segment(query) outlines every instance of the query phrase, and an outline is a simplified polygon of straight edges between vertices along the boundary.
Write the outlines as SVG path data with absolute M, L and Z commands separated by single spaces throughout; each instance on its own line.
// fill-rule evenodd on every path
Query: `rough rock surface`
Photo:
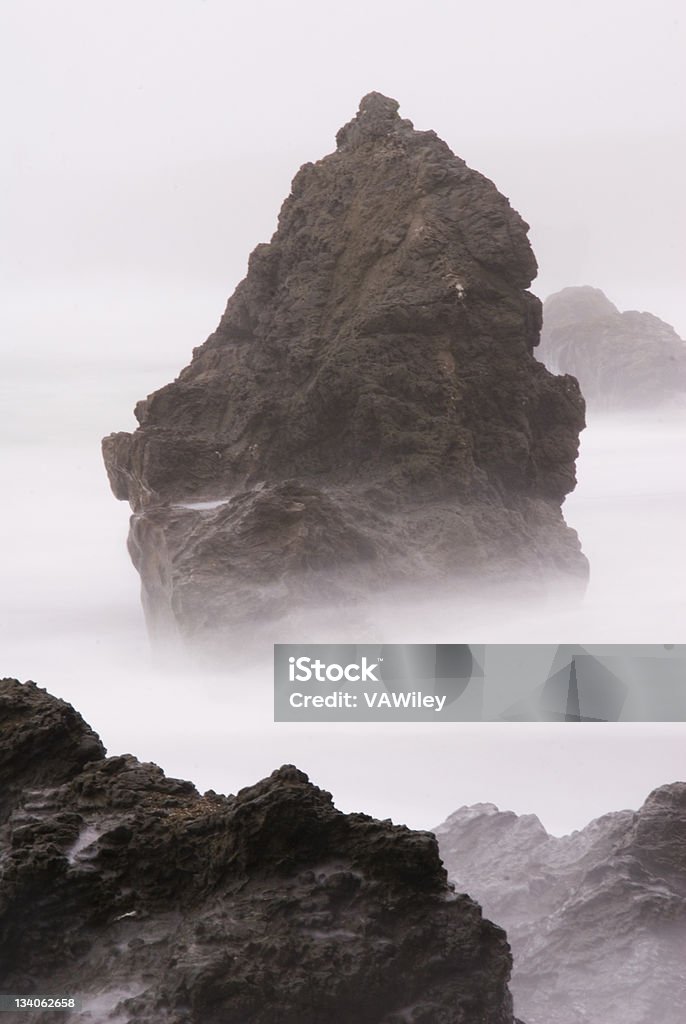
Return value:
M 543 326 L 538 356 L 552 372 L 573 374 L 578 380 L 585 398 L 591 408 L 634 408 L 659 406 L 686 394 L 686 344 L 671 326 L 650 313 L 633 311 L 621 312 L 599 289 L 584 286 L 566 288 L 548 297 L 543 305 Z
M 487 804 L 461 808 L 436 830 L 442 857 L 454 884 L 466 888 L 481 902 L 485 912 L 507 928 L 515 965 L 511 986 L 516 1010 L 531 1024 L 648 1024 L 681 1024 L 686 1018 L 686 783 L 676 783 L 654 790 L 638 812 L 623 811 L 602 816 L 581 830 L 560 838 L 550 836 L 535 815 L 518 816 Z
M 129 549 L 142 577 L 144 602 L 151 627 L 177 625 L 187 637 L 267 616 L 279 617 L 305 602 L 345 602 L 393 583 L 451 580 L 469 575 L 497 579 L 524 571 L 534 581 L 549 573 L 585 578 L 587 567 L 575 533 L 564 525 L 560 505 L 575 483 L 575 460 L 585 411 L 575 379 L 551 375 L 533 356 L 541 324 L 540 302 L 526 290 L 537 270 L 525 224 L 491 182 L 465 165 L 433 131 L 415 131 L 393 100 L 374 92 L 363 99 L 357 116 L 337 134 L 337 151 L 299 169 L 272 240 L 252 252 L 247 276 L 230 299 L 219 325 L 175 381 L 137 404 L 138 430 L 105 437 L 102 449 L 113 492 L 133 507 Z
M 0 992 L 82 997 L 83 1011 L 68 1015 L 70 1020 L 127 1024 L 391 1024 L 514 1024 L 507 984 L 512 962 L 504 931 L 484 919 L 477 903 L 449 889 L 434 837 L 359 814 L 345 815 L 299 770 L 289 765 L 235 796 L 199 795 L 191 783 L 167 778 L 156 765 L 141 763 L 130 755 L 107 757 L 98 739 L 72 708 L 34 686 L 7 679 L 0 681 L 0 790 L 3 800 L 0 822 Z M 45 1021 L 45 1011 L 21 1013 L 27 1024 Z

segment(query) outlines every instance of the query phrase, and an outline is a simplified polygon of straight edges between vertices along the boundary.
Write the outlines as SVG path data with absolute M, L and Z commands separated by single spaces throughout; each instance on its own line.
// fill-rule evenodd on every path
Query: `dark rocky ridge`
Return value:
M 484 919 L 476 902 L 449 889 L 434 837 L 359 814 L 345 815 L 334 808 L 330 795 L 311 784 L 303 773 L 289 765 L 235 796 L 199 795 L 191 783 L 167 778 L 156 765 L 141 763 L 130 755 L 108 757 L 94 733 L 70 707 L 34 686 L 7 679 L 0 682 L 0 790 L 4 797 L 0 822 L 0 990 L 12 993 L 81 995 L 84 1008 L 67 1019 L 115 1024 L 275 1024 L 514 1024 L 507 984 L 512 962 L 504 931 Z M 21 1014 L 27 1024 L 45 1021 L 45 1011 Z
M 543 328 L 538 356 L 554 373 L 569 373 L 578 378 L 584 397 L 592 408 L 635 408 L 660 406 L 686 395 L 686 344 L 671 326 L 650 313 L 633 311 L 622 312 L 597 288 L 583 286 L 566 288 L 548 297 L 544 304 Z
M 138 430 L 110 435 L 103 442 L 104 459 L 115 496 L 132 504 L 130 551 L 142 578 L 144 602 L 151 627 L 177 625 L 188 637 L 285 613 L 305 603 L 346 602 L 394 583 L 504 577 L 525 573 L 536 581 L 549 574 L 585 579 L 587 567 L 576 536 L 563 522 L 560 505 L 575 483 L 575 461 L 585 410 L 574 378 L 552 376 L 533 356 L 541 324 L 540 302 L 526 290 L 537 270 L 524 222 L 490 181 L 471 169 L 431 131 L 415 131 L 392 100 L 374 92 L 363 99 L 358 115 L 337 134 L 337 151 L 297 172 L 272 240 L 252 252 L 247 276 L 230 299 L 219 325 L 175 381 L 137 404 Z M 182 507 L 199 502 L 215 503 L 211 508 Z
M 623 811 L 602 816 L 582 830 L 561 838 L 549 836 L 536 816 L 500 812 L 492 804 L 461 808 L 436 830 L 442 856 L 452 880 L 459 888 L 466 887 L 483 904 L 484 912 L 505 926 L 513 949 L 514 971 L 511 986 L 517 1011 L 531 1024 L 577 1024 L 581 1021 L 608 1024 L 681 1024 L 686 1018 L 686 783 L 673 783 L 652 792 L 639 812 Z

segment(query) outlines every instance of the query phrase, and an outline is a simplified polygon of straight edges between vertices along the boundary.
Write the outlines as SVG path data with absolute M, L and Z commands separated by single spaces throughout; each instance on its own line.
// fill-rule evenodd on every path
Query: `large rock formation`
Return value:
M 357 116 L 337 134 L 337 151 L 297 172 L 270 244 L 258 245 L 218 327 L 175 381 L 137 404 L 138 430 L 107 436 L 102 446 L 114 495 L 132 504 L 130 551 L 142 577 L 144 603 L 151 628 L 176 625 L 189 637 L 286 613 L 304 604 L 343 603 L 394 584 L 473 577 L 497 580 L 521 572 L 538 581 L 547 574 L 585 578 L 587 567 L 576 536 L 564 523 L 559 506 L 575 482 L 575 460 L 585 412 L 575 379 L 552 376 L 533 356 L 541 324 L 540 301 L 526 290 L 537 270 L 525 223 L 490 181 L 469 168 L 431 131 L 415 131 L 392 100 L 374 92 L 363 99 Z
M 83 1007 L 67 1019 L 106 1024 L 295 1024 L 514 1024 L 507 984 L 512 962 L 504 931 L 484 919 L 476 902 L 449 889 L 434 837 L 359 814 L 345 815 L 299 770 L 289 765 L 235 796 L 199 795 L 191 783 L 166 778 L 157 765 L 141 763 L 130 755 L 108 757 L 96 736 L 71 707 L 34 686 L 5 678 L 0 689 L 0 992 L 79 997 Z M 26 1024 L 44 1023 L 46 1011 L 21 1012 Z
M 686 344 L 671 326 L 650 313 L 633 311 L 621 312 L 599 289 L 585 286 L 566 288 L 548 297 L 543 305 L 543 326 L 538 356 L 554 373 L 569 373 L 578 378 L 584 396 L 591 408 L 654 407 L 686 395 Z
M 681 1024 L 686 1018 L 686 783 L 676 783 L 656 789 L 638 812 L 626 811 L 604 815 L 582 830 L 561 838 L 549 836 L 535 815 L 518 816 L 487 804 L 461 808 L 436 830 L 442 857 L 456 886 L 465 887 L 483 904 L 484 912 L 506 926 L 515 964 L 512 986 L 516 1010 L 531 1024 L 647 1024 Z

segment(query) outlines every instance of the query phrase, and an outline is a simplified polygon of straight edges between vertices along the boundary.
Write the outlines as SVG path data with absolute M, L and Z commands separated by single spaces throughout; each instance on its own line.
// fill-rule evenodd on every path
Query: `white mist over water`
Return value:
M 200 340 L 214 326 L 209 311 L 219 307 L 213 294 L 183 294 L 164 317 L 154 302 L 121 312 L 114 293 L 79 293 L 50 307 L 51 358 L 37 359 L 33 339 L 46 329 L 46 309 L 25 309 L 11 320 L 14 341 L 2 384 L 2 587 L 0 591 L 0 674 L 30 679 L 74 704 L 100 734 L 111 753 L 127 751 L 160 764 L 169 774 L 191 778 L 200 788 L 234 792 L 285 762 L 296 762 L 346 810 L 359 810 L 429 828 L 461 804 L 487 801 L 521 812 L 536 812 L 552 832 L 568 831 L 609 810 L 639 805 L 652 787 L 686 775 L 682 725 L 444 724 L 435 726 L 354 724 L 273 724 L 270 650 L 263 670 L 235 672 L 228 663 L 207 674 L 187 660 L 168 667 L 155 662 L 149 650 L 138 593 L 138 579 L 125 548 L 129 509 L 110 493 L 99 449 L 101 436 L 115 429 L 132 429 L 134 402 L 172 378 L 188 358 L 187 339 Z M 565 643 L 676 643 L 684 641 L 684 530 L 686 415 L 678 411 L 592 418 L 582 440 L 578 487 L 565 504 L 566 519 L 578 530 L 591 563 L 591 583 L 583 603 L 549 601 L 533 608 L 514 596 L 455 608 L 443 598 L 423 594 L 420 613 L 393 600 L 370 610 L 386 640 L 407 640 L 410 627 L 430 641 Z M 138 338 L 160 331 L 167 341 L 165 357 L 151 358 Z M 134 320 L 144 326 L 128 343 L 124 327 Z

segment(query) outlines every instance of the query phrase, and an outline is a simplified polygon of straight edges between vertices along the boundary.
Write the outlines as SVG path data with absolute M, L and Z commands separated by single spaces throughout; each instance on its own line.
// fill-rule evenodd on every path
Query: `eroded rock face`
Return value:
M 538 356 L 553 372 L 573 374 L 579 381 L 584 397 L 591 407 L 599 409 L 655 407 L 686 397 L 686 344 L 671 326 L 650 313 L 633 311 L 621 312 L 599 289 L 584 286 L 565 288 L 545 300 L 542 335 Z
M 31 684 L 0 681 L 0 786 L 4 796 L 0 826 L 0 990 L 11 993 L 80 995 L 84 1009 L 68 1019 L 106 1024 L 319 1024 L 330 1021 L 348 1024 L 514 1024 L 507 982 L 512 962 L 504 931 L 485 920 L 477 903 L 449 889 L 434 837 L 359 814 L 345 815 L 299 770 L 289 765 L 235 796 L 199 795 L 191 783 L 166 778 L 160 769 L 128 755 L 107 758 L 99 740 L 72 708 Z M 45 1011 L 21 1014 L 27 1024 L 44 1021 Z
M 541 324 L 540 302 L 526 290 L 537 270 L 524 222 L 490 181 L 468 167 L 432 131 L 418 131 L 399 115 L 396 101 L 373 93 L 363 99 L 357 116 L 337 134 L 337 151 L 297 172 L 271 242 L 257 247 L 217 329 L 175 381 L 137 404 L 138 430 L 108 436 L 102 446 L 113 492 L 133 507 L 129 550 L 141 574 L 148 621 L 154 627 L 175 624 L 189 637 L 254 621 L 256 615 L 277 618 L 305 603 L 345 602 L 392 584 L 474 578 L 499 580 L 519 574 L 585 577 L 587 567 L 575 533 L 565 526 L 559 506 L 575 482 L 574 470 L 585 410 L 574 378 L 552 376 L 533 356 Z
M 649 1021 L 679 1024 L 686 1016 L 686 783 L 676 783 L 656 789 L 638 812 L 623 811 L 602 816 L 582 830 L 561 838 L 549 836 L 535 815 L 518 816 L 487 804 L 461 808 L 436 830 L 442 857 L 457 888 L 466 887 L 482 904 L 484 911 L 506 927 L 515 958 L 512 988 L 516 1010 L 531 1024 L 578 1024 L 579 1020 L 607 1024 L 645 1024 Z

